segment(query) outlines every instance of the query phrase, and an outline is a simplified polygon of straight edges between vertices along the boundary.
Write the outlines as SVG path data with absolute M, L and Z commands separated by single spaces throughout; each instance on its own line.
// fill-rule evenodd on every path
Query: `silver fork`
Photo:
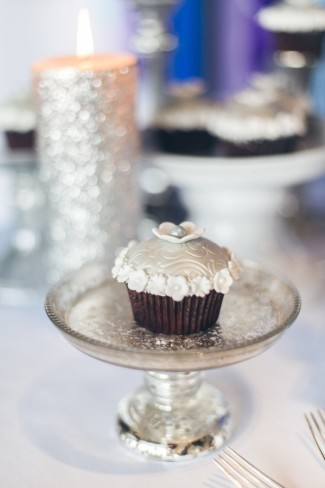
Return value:
M 213 460 L 231 480 L 240 488 L 285 488 L 284 486 L 278 483 L 269 477 L 255 466 L 249 462 L 231 448 L 227 447 Z
M 324 460 L 325 460 L 325 418 L 324 411 L 318 409 L 315 413 L 311 412 L 309 413 L 305 413 L 305 419 L 307 423 L 308 427 L 317 446 Z

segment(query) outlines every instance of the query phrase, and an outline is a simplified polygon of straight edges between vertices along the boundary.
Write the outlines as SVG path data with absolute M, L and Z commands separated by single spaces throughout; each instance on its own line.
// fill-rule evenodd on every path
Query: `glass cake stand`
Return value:
M 145 370 L 144 386 L 122 400 L 118 408 L 117 425 L 119 436 L 124 445 L 138 453 L 155 459 L 173 461 L 196 457 L 221 447 L 231 434 L 231 418 L 228 402 L 218 390 L 202 381 L 202 371 L 235 363 L 248 359 L 266 350 L 295 321 L 300 309 L 300 300 L 298 292 L 288 280 L 251 261 L 245 261 L 242 278 L 234 284 L 229 294 L 225 298 L 218 323 L 206 331 L 188 336 L 167 336 L 152 333 L 134 323 L 125 285 L 113 281 L 102 263 L 92 263 L 71 274 L 49 291 L 46 301 L 46 311 L 51 320 L 70 343 L 79 350 L 97 359 L 120 366 Z

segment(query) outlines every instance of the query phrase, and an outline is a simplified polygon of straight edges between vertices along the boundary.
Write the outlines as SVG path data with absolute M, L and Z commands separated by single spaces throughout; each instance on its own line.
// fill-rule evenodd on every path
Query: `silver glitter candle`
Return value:
M 140 213 L 140 202 L 137 177 L 139 140 L 135 120 L 136 61 L 131 55 L 108 55 L 85 58 L 67 57 L 38 62 L 34 67 L 34 86 L 38 120 L 38 143 L 40 162 L 40 176 L 48 196 L 47 237 L 47 252 L 46 261 L 54 279 L 92 259 L 104 258 L 109 267 L 113 262 L 116 249 L 136 236 Z

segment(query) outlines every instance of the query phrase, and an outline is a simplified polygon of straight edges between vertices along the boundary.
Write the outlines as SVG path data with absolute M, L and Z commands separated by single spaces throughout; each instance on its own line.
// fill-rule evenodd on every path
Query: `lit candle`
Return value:
M 89 13 L 87 9 L 84 8 L 80 10 L 78 19 L 77 40 L 77 47 L 76 52 L 78 57 L 85 57 L 90 56 L 94 54 L 94 45 L 90 21 Z
M 78 49 L 76 56 L 54 58 L 37 62 L 33 68 L 35 95 L 38 118 L 38 143 L 40 163 L 40 175 L 48 196 L 48 247 L 47 262 L 51 270 L 58 270 L 53 275 L 53 279 L 68 270 L 77 268 L 86 261 L 104 257 L 108 265 L 113 263 L 115 249 L 136 236 L 140 213 L 137 178 L 138 174 L 138 165 L 137 161 L 139 142 L 135 119 L 136 59 L 128 54 L 93 55 L 93 44 L 87 11 L 79 14 Z
M 61 71 L 61 75 L 64 76 L 63 70 L 72 69 L 83 71 L 91 71 L 98 72 L 102 71 L 121 70 L 125 71 L 129 68 L 134 67 L 136 63 L 136 58 L 129 54 L 114 54 L 94 55 L 94 45 L 88 9 L 81 9 L 79 13 L 78 22 L 76 46 L 76 56 L 68 56 L 48 59 L 40 61 L 34 64 L 33 69 L 34 75 L 38 75 L 45 72 L 52 71 Z

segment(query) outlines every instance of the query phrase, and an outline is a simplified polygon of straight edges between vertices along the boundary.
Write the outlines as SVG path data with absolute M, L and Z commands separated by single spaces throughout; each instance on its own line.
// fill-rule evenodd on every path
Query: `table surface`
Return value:
M 0 349 L 0 472 L 1 486 L 7 488 L 97 487 L 133 488 L 153 485 L 157 487 L 217 487 L 226 488 L 231 486 L 212 461 L 212 454 L 191 462 L 169 463 L 147 460 L 130 453 L 121 446 L 115 432 L 115 413 L 119 399 L 142 384 L 143 373 L 107 364 L 88 357 L 71 347 L 48 320 L 43 309 L 43 304 L 39 302 L 28 307 L 0 307 L 1 334 Z M 257 357 L 239 364 L 206 372 L 206 380 L 218 387 L 227 395 L 232 407 L 235 429 L 229 444 L 288 488 L 324 488 L 325 465 L 313 444 L 303 418 L 303 413 L 313 408 L 325 406 L 325 361 L 324 348 L 325 338 L 324 317 L 325 313 L 324 290 L 319 290 L 317 297 L 307 300 L 298 319 L 273 347 Z

